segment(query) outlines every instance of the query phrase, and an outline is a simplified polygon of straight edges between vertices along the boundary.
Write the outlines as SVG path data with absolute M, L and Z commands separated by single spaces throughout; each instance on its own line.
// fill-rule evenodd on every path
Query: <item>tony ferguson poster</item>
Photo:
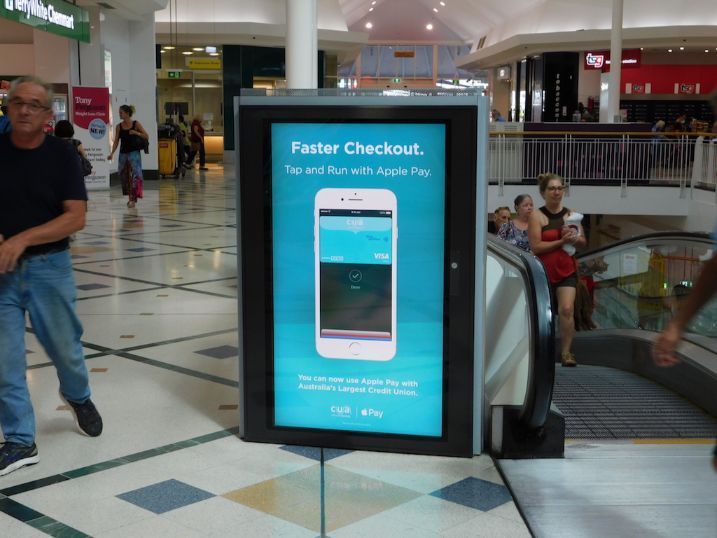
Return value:
M 87 190 L 109 189 L 110 167 L 107 158 L 109 151 L 109 141 L 110 101 L 108 88 L 73 87 L 72 102 L 72 115 L 76 138 L 81 141 L 87 158 L 92 163 L 93 173 L 85 177 Z

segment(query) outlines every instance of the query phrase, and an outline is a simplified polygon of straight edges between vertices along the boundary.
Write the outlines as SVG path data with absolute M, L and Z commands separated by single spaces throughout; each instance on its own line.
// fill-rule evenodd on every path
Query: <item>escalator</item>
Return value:
M 580 365 L 573 369 L 557 366 L 548 284 L 540 263 L 533 257 L 491 237 L 488 244 L 486 334 L 491 335 L 486 355 L 485 376 L 488 442 L 494 454 L 503 457 L 559 457 L 555 450 L 541 451 L 554 435 L 563 435 L 565 439 L 708 439 L 717 436 L 717 299 L 708 303 L 689 325 L 684 342 L 678 350 L 682 362 L 673 368 L 659 368 L 651 361 L 650 350 L 653 339 L 666 324 L 696 280 L 703 263 L 712 257 L 714 245 L 706 234 L 660 233 L 635 238 L 578 255 L 579 270 L 594 298 L 593 330 L 578 331 L 572 347 Z M 502 449 L 507 435 L 525 442 L 522 450 L 516 448 Z M 551 417 L 564 425 L 550 424 Z
M 580 365 L 575 368 L 561 368 L 555 348 L 545 340 L 555 334 L 555 324 L 550 313 L 550 298 L 545 306 L 547 280 L 529 256 L 490 238 L 488 247 L 486 331 L 489 336 L 484 367 L 488 443 L 497 465 L 533 537 L 673 536 L 717 537 L 717 467 L 712 467 L 712 453 L 717 426 L 717 301 L 711 300 L 691 323 L 677 352 L 682 362 L 672 368 L 655 367 L 650 354 L 651 344 L 695 282 L 704 262 L 713 255 L 714 245 L 705 234 L 665 233 L 639 237 L 580 255 L 577 261 L 594 295 L 593 330 L 578 331 L 572 347 Z M 539 382 L 546 386 L 530 387 Z

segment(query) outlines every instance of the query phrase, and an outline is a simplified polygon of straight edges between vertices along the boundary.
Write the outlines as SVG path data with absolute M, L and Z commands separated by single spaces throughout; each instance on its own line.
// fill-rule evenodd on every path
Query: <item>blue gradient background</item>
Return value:
M 275 425 L 280 426 L 431 436 L 442 436 L 444 235 L 445 189 L 445 126 L 440 124 L 315 124 L 273 123 L 272 128 L 272 184 L 274 321 Z M 396 218 L 398 228 L 397 257 L 397 354 L 389 361 L 323 359 L 315 349 L 314 208 L 314 197 L 321 188 L 382 188 L 394 191 L 398 202 Z M 307 391 L 299 389 L 299 373 L 314 378 L 323 376 L 414 380 L 419 382 L 418 397 L 389 395 Z M 415 156 L 319 155 L 291 154 L 291 140 L 309 144 L 318 142 L 343 144 L 349 140 L 363 143 L 420 144 L 424 154 Z M 348 167 L 347 175 L 324 175 L 306 172 L 306 167 Z M 379 166 L 390 168 L 403 167 L 409 170 L 409 175 L 389 178 L 377 175 Z M 351 168 L 369 165 L 375 172 L 372 176 L 353 175 Z M 431 169 L 429 178 L 410 175 L 412 166 Z M 332 406 L 351 408 L 347 416 L 336 416 L 331 410 Z M 361 409 L 381 410 L 382 418 L 361 415 Z M 302 175 L 289 175 L 284 165 L 302 168 Z

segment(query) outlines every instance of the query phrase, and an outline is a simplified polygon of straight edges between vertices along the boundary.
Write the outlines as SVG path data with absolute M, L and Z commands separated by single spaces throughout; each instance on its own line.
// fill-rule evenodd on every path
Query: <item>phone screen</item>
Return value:
M 393 215 L 391 210 L 337 209 L 319 209 L 320 314 L 320 338 L 390 341 L 392 337 L 392 268 Z

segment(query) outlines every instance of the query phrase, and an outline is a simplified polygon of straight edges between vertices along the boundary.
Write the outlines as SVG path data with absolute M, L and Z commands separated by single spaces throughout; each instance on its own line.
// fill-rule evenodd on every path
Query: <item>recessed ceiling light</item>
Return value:
M 166 50 L 160 50 L 161 53 L 166 53 Z
M 428 30 L 432 30 L 433 28 L 433 24 L 429 23 L 426 25 L 426 29 Z
M 684 47 L 682 46 L 679 48 L 682 52 L 684 49 Z
M 435 8 L 434 6 L 433 11 L 436 13 L 438 13 L 438 8 Z
M 163 48 L 166 50 L 172 50 L 176 48 L 173 46 L 164 46 Z
M 366 28 L 369 29 L 373 28 L 373 24 L 371 22 L 367 22 L 365 25 Z
M 640 50 L 642 51 L 645 49 L 642 47 L 640 47 Z
M 219 56 L 219 53 L 217 52 L 213 52 L 208 54 L 211 56 Z
M 373 0 L 371 3 L 372 6 L 376 4 L 378 2 L 375 0 Z
M 672 53 L 672 49 L 668 49 L 668 53 Z
M 444 1 L 440 1 L 439 4 L 444 7 L 446 6 L 446 3 Z
M 368 11 L 371 12 L 374 10 L 373 6 L 372 8 L 371 6 Z
M 204 51 L 204 48 L 203 47 L 195 47 L 191 50 L 200 52 Z
M 191 51 L 183 51 L 182 54 L 187 55 L 191 55 L 194 53 Z
M 709 51 L 709 49 L 705 49 L 705 52 L 708 53 Z

